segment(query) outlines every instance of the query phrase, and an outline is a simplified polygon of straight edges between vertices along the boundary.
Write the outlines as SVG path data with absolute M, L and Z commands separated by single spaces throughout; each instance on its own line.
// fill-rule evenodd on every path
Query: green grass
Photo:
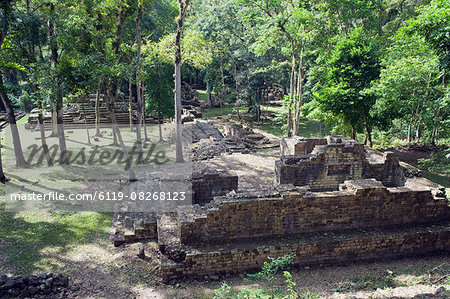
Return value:
M 21 119 L 17 121 L 17 124 L 23 124 L 27 123 L 29 117 L 29 113 L 26 114 L 26 115 L 21 118 Z
M 209 108 L 204 110 L 203 113 L 203 118 L 206 119 L 207 119 L 219 116 L 236 115 L 236 110 L 234 106 L 225 106 L 221 108 Z M 246 111 L 247 109 L 247 107 L 240 107 L 241 111 Z
M 253 127 L 258 128 L 266 132 L 279 137 L 285 136 L 285 130 L 283 129 L 284 123 L 279 118 L 270 118 L 264 117 L 262 121 L 258 122 L 254 122 L 251 116 L 247 113 L 248 107 L 246 106 L 240 106 L 240 114 L 242 119 L 247 121 L 252 122 Z M 311 120 L 303 118 L 300 122 L 300 136 L 309 137 L 320 137 L 329 134 L 329 130 L 324 126 L 321 133 L 320 122 L 315 120 Z M 207 119 L 220 116 L 236 116 L 236 108 L 232 105 L 221 108 L 208 108 L 203 111 L 203 118 Z M 277 113 L 281 111 L 281 107 L 275 106 L 262 106 L 262 111 L 269 111 L 273 113 Z
M 29 273 L 39 271 L 55 270 L 59 268 L 59 259 L 54 257 L 63 254 L 72 247 L 90 243 L 95 243 L 108 242 L 112 213 L 80 212 L 76 213 L 60 212 L 49 213 L 41 211 L 35 212 L 26 212 L 14 213 L 5 211 L 3 204 L 0 208 L 0 238 L 2 241 L 0 248 L 0 257 L 5 259 L 4 264 L 10 268 L 17 274 Z M 5 270 L 0 267 L 1 273 Z
M 207 103 L 207 91 L 205 90 L 196 90 L 197 93 L 200 100 L 206 103 Z M 211 94 L 214 95 L 213 91 Z

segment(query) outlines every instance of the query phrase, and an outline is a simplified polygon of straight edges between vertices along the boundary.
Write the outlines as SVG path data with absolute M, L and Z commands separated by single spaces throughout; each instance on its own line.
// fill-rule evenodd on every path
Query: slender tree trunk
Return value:
M 129 108 L 128 106 L 129 113 L 129 121 L 130 131 L 133 131 L 133 105 L 132 82 L 131 77 L 130 75 L 129 90 Z
M 356 140 L 356 131 L 354 126 L 352 126 L 351 129 L 351 139 Z
M 136 26 L 137 48 L 137 60 L 136 77 L 137 99 L 137 115 L 138 113 L 137 122 L 137 131 L 136 129 L 137 137 L 137 147 L 139 155 L 138 154 L 138 159 L 137 163 L 139 164 L 143 163 L 141 159 L 143 150 L 142 147 L 142 141 L 141 130 L 143 110 L 142 95 L 141 91 L 140 68 L 141 46 L 141 35 L 140 24 L 143 13 L 143 6 L 139 1 L 138 13 L 136 19 Z
M 42 147 L 44 152 L 48 167 L 49 167 L 53 166 L 53 162 L 50 155 L 48 146 L 46 142 L 46 138 L 45 134 L 43 117 L 42 112 L 43 112 L 42 107 L 42 102 L 40 102 L 40 109 L 38 117 L 39 126 L 40 130 L 41 139 Z
M 181 113 L 182 109 L 181 100 L 181 66 L 182 60 L 181 45 L 181 41 L 183 26 L 190 0 L 178 0 L 180 14 L 176 20 L 177 26 L 176 36 L 175 41 L 175 59 L 174 63 L 175 91 L 175 113 L 176 135 L 176 162 L 180 163 L 184 162 L 182 144 L 182 140 Z
M 209 79 L 208 77 L 206 82 L 207 98 L 207 107 L 211 107 L 212 106 L 211 97 L 211 91 Z
M 129 171 L 129 177 L 130 181 L 135 181 L 137 180 L 132 163 L 133 162 L 129 160 L 133 158 L 131 157 L 130 157 L 126 148 L 122 137 L 119 129 L 115 115 L 115 109 L 114 104 L 116 100 L 118 95 L 117 90 L 117 83 L 113 82 L 112 86 L 113 96 L 112 94 L 110 101 L 109 99 L 110 106 L 112 125 L 112 127 L 114 134 L 116 140 L 116 134 L 121 148 L 124 154 L 125 160 L 128 161 L 130 166 Z
M 299 135 L 300 112 L 300 110 L 302 103 L 302 95 L 304 79 L 303 70 L 303 54 L 304 50 L 302 46 L 300 57 L 298 72 L 297 83 L 297 92 L 298 100 L 296 104 L 295 111 L 295 121 L 294 134 L 295 136 Z
M 58 134 L 60 149 L 60 163 L 63 164 L 69 164 L 69 158 L 67 152 L 67 148 L 65 140 L 65 135 L 63 120 L 63 103 L 62 94 L 58 95 L 57 108 L 57 118 L 58 130 Z
M 95 105 L 96 126 L 96 132 L 95 136 L 97 137 L 101 137 L 100 125 L 101 121 L 100 114 L 100 85 L 98 89 L 97 89 Z
M 372 127 L 371 125 L 367 125 L 366 128 L 366 139 L 369 143 L 370 148 L 371 147 L 373 146 L 372 141 L 372 137 L 371 135 L 372 131 Z M 363 144 L 366 144 L 366 140 L 365 143 Z
M 87 135 L 87 138 L 88 144 L 91 144 L 90 139 L 90 137 L 87 121 L 85 109 L 86 100 L 83 96 L 83 103 L 82 101 L 83 106 L 83 110 L 85 126 L 86 131 Z
M 2 133 L 0 130 L 0 183 L 5 184 L 7 180 L 4 173 L 3 169 L 2 160 L 2 146 L 1 141 L 2 137 Z
M 239 85 L 237 77 L 237 65 L 238 64 L 234 63 L 234 77 L 235 81 L 236 99 L 236 103 L 237 117 L 239 121 L 240 119 L 240 102 L 239 89 Z
M 52 113 L 51 111 L 52 128 L 52 132 L 50 136 L 51 137 L 57 137 L 58 135 L 57 115 L 57 105 L 55 100 L 53 99 L 51 99 L 50 104 L 51 102 Z
M 159 133 L 159 142 L 162 142 L 160 143 L 164 142 L 163 136 L 162 133 L 162 125 L 161 123 L 162 121 L 160 117 L 158 117 L 158 121 Z
M 144 87 L 144 82 L 142 82 L 141 90 L 142 92 L 141 97 L 143 104 L 143 120 L 144 138 L 144 142 L 147 142 L 151 140 L 149 138 L 148 135 L 146 123 L 146 111 L 145 104 Z
M 420 138 L 421 138 L 422 128 L 421 122 L 419 121 L 418 125 L 417 125 L 415 137 L 415 142 L 419 142 Z
M 408 131 L 407 142 L 410 143 L 412 139 L 412 120 L 408 127 Z
M 0 74 L 0 96 L 4 105 L 7 115 L 8 119 L 7 120 L 10 125 L 12 136 L 14 149 L 16 160 L 16 167 L 27 167 L 28 165 L 23 155 L 23 153 L 18 128 L 16 123 L 14 111 L 10 100 L 4 89 L 3 79 Z
M 116 130 L 117 126 L 114 125 L 113 120 L 114 118 L 115 120 L 115 95 L 110 97 L 109 96 L 108 103 L 109 109 L 112 126 L 113 144 L 112 142 L 111 146 L 118 146 L 119 144 L 118 142 Z
M 296 61 L 293 43 L 292 46 L 292 53 L 293 51 L 292 58 L 292 66 L 291 70 L 290 87 L 290 91 L 288 107 L 287 134 L 288 138 L 292 136 L 291 130 L 292 128 L 292 121 L 293 123 L 292 116 L 292 105 L 294 101 L 295 97 L 295 77 L 296 79 L 295 73 L 296 65 Z M 294 125 L 295 127 L 295 122 Z
M 60 85 L 60 80 L 57 74 L 56 77 L 56 102 L 53 104 L 56 104 L 56 114 L 58 135 L 60 148 L 60 164 L 69 164 L 68 158 L 64 132 L 63 117 L 63 98 L 62 91 Z M 50 47 L 51 53 L 50 60 L 53 62 L 55 71 L 56 71 L 59 61 L 58 54 L 57 41 L 54 32 L 54 23 L 51 17 L 48 21 L 48 34 L 50 42 Z M 54 12 L 54 4 L 50 2 L 50 8 L 53 14 Z

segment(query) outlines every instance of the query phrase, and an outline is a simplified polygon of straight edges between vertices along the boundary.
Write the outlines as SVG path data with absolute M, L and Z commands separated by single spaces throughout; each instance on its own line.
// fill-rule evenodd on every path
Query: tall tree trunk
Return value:
M 207 99 L 207 107 L 211 107 L 212 106 L 211 95 L 211 89 L 209 79 L 208 77 L 206 83 Z
M 298 100 L 296 104 L 295 111 L 295 121 L 294 134 L 295 136 L 299 135 L 300 112 L 300 110 L 302 103 L 302 98 L 303 92 L 302 94 L 304 81 L 303 62 L 303 57 L 304 49 L 302 46 L 300 57 L 298 72 L 297 83 L 297 92 Z
M 110 98 L 109 102 L 111 114 L 112 127 L 115 137 L 114 136 L 115 139 L 117 134 L 118 142 L 124 154 L 125 160 L 128 161 L 130 166 L 129 171 L 129 180 L 131 181 L 135 181 L 137 180 L 136 175 L 133 168 L 131 159 L 133 158 L 129 156 L 129 155 L 120 132 L 115 115 L 115 109 L 114 104 L 117 99 L 118 95 L 117 89 L 118 85 L 116 81 L 113 81 L 111 89 L 113 93 L 113 94 Z M 108 92 L 108 96 L 109 98 L 109 94 Z
M 240 103 L 239 88 L 239 83 L 237 77 L 237 65 L 238 64 L 234 63 L 234 77 L 235 81 L 236 99 L 236 103 L 237 117 L 239 121 L 240 119 L 240 110 L 239 112 L 240 107 Z
M 117 125 L 114 125 L 113 118 L 115 121 L 115 102 L 116 96 L 114 91 L 111 93 L 114 95 L 110 96 L 104 96 L 107 98 L 109 111 L 111 120 L 112 127 L 113 143 L 112 142 L 111 146 L 117 146 L 119 145 L 116 131 Z M 111 88 L 117 88 L 117 84 L 114 84 L 114 81 L 112 84 L 113 87 Z
M 87 138 L 88 144 L 91 144 L 89 131 L 87 121 L 85 107 L 86 102 L 86 98 L 84 97 L 82 97 L 83 100 L 82 105 L 83 103 L 83 107 L 82 111 L 83 109 L 84 119 L 85 127 L 87 135 Z
M 6 93 L 4 86 L 2 74 L 0 74 L 0 96 L 5 108 L 10 126 L 12 135 L 17 167 L 27 167 L 28 165 L 24 158 L 19 134 L 11 101 L 10 100 Z M 5 15 L 1 18 L 0 43 L 0 50 L 5 39 L 9 28 L 9 24 Z M 3 182 L 6 180 L 3 171 L 2 164 L 0 158 L 0 171 L 1 169 L 0 177 L 0 181 Z M 9 3 L 5 3 L 7 9 L 8 5 L 12 5 Z M 0 155 L 1 157 L 1 150 Z
M 15 116 L 11 101 L 5 91 L 4 86 L 3 79 L 0 74 L 0 95 L 7 114 L 8 119 L 7 120 L 10 125 L 12 136 L 14 149 L 16 160 L 16 167 L 27 167 L 28 165 L 23 155 L 23 153 L 18 128 L 16 123 Z
M 368 140 L 370 148 L 371 147 L 373 147 L 372 140 L 372 127 L 371 125 L 367 125 L 366 128 L 366 139 Z M 366 140 L 365 143 L 366 145 Z
M 144 87 L 144 83 L 142 82 L 141 90 L 142 92 L 141 97 L 143 104 L 143 120 L 144 138 L 144 142 L 147 142 L 151 140 L 149 138 L 148 135 L 146 123 L 146 113 L 145 104 Z
M 69 162 L 67 153 L 67 149 L 65 140 L 63 120 L 63 98 L 62 91 L 60 87 L 60 80 L 58 75 L 56 75 L 56 100 L 54 104 L 56 104 L 56 114 L 58 135 L 60 148 L 60 164 L 68 164 Z M 55 72 L 59 63 L 57 41 L 54 32 L 54 23 L 51 17 L 48 21 L 48 34 L 50 42 L 50 48 L 51 52 L 50 61 L 53 61 Z M 55 9 L 53 3 L 50 3 L 50 9 L 53 14 Z
M 40 102 L 40 109 L 38 117 L 39 126 L 40 130 L 41 140 L 43 151 L 44 151 L 48 167 L 49 167 L 53 166 L 53 162 L 50 155 L 48 146 L 46 142 L 46 138 L 45 133 L 44 124 L 42 112 L 43 112 L 42 106 L 42 102 Z
M 0 183 L 5 184 L 5 183 L 7 180 L 4 173 L 3 168 L 2 161 L 2 157 L 1 157 L 2 155 L 1 151 L 2 147 L 1 140 L 2 136 L 1 135 L 2 132 L 0 130 Z
M 290 82 L 290 91 L 288 107 L 287 133 L 287 137 L 291 137 L 292 135 L 292 130 L 291 132 L 292 126 L 292 121 L 293 123 L 292 116 L 292 105 L 295 99 L 295 81 L 296 75 L 295 77 L 296 61 L 293 42 L 292 45 L 292 64 Z M 294 125 L 295 127 L 295 122 Z
M 160 143 L 164 142 L 163 136 L 162 133 L 162 125 L 161 123 L 162 121 L 160 117 L 158 117 L 158 121 L 159 133 L 159 142 L 162 142 Z
M 415 137 L 415 142 L 419 142 L 420 139 L 422 134 L 421 135 L 422 131 L 422 128 L 421 121 L 419 121 L 418 125 L 417 125 Z
M 184 162 L 181 137 L 182 139 L 181 114 L 182 109 L 181 100 L 181 66 L 182 60 L 181 45 L 181 41 L 183 26 L 190 0 L 178 0 L 180 14 L 176 20 L 177 26 L 176 36 L 175 41 L 175 58 L 174 62 L 175 90 L 175 113 L 176 135 L 176 162 L 180 163 Z
M 101 137 L 100 125 L 101 121 L 100 114 L 100 85 L 97 90 L 95 104 L 95 110 L 96 128 L 96 132 L 95 136 L 97 137 Z
M 356 140 L 356 130 L 354 126 L 352 126 L 351 129 L 351 139 Z
M 408 132 L 407 141 L 409 144 L 412 140 L 412 122 L 413 122 L 412 120 L 408 127 Z
M 140 71 L 141 44 L 141 35 L 140 24 L 143 13 L 143 6 L 139 0 L 139 6 L 137 15 L 136 20 L 136 27 L 137 49 L 137 60 L 136 77 L 137 99 L 137 128 L 136 132 L 137 138 L 137 147 L 139 155 L 137 156 L 139 157 L 137 163 L 139 164 L 143 163 L 141 159 L 143 150 L 142 147 L 142 138 L 141 133 L 142 117 L 143 113 L 142 106 L 143 105 L 142 101 Z
M 58 135 L 57 115 L 57 105 L 55 99 L 52 98 L 50 101 L 51 105 L 52 112 L 51 112 L 52 130 L 50 137 L 57 137 Z
M 69 158 L 67 152 L 67 148 L 65 140 L 65 135 L 63 120 L 63 103 L 62 94 L 58 95 L 57 108 L 57 116 L 58 132 L 58 136 L 60 148 L 60 163 L 63 164 L 69 164 Z
M 129 90 L 129 104 L 128 108 L 129 112 L 129 121 L 130 131 L 133 131 L 133 101 L 132 86 L 132 82 L 131 77 L 130 75 Z

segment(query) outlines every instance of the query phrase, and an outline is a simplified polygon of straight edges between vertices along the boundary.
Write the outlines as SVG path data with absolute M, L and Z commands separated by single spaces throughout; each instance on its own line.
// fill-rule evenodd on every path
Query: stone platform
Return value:
M 282 157 L 275 162 L 274 183 L 266 181 L 267 171 L 256 171 L 256 162 L 248 156 L 248 167 L 265 178 L 259 181 L 249 179 L 237 168 L 243 168 L 246 155 L 240 154 L 236 164 L 219 163 L 216 159 L 211 160 L 210 166 L 236 167 L 236 171 L 239 175 L 239 185 L 233 175 L 220 177 L 204 175 L 197 178 L 206 192 L 202 193 L 205 198 L 188 207 L 169 213 L 149 215 L 131 214 L 121 223 L 129 223 L 128 233 L 124 233 L 119 243 L 144 239 L 157 241 L 161 255 L 161 275 L 167 279 L 218 273 L 235 273 L 260 268 L 268 257 L 275 257 L 291 253 L 296 254 L 295 265 L 338 264 L 361 260 L 371 260 L 421 254 L 450 253 L 450 208 L 443 187 L 422 177 L 417 169 L 396 159 L 389 153 L 382 153 L 340 136 L 331 136 L 322 140 L 312 139 L 282 140 L 290 147 L 281 146 Z M 274 164 L 274 158 L 268 155 L 267 160 Z M 253 182 L 259 186 L 252 188 L 249 183 Z M 224 188 L 216 188 L 223 181 Z M 301 142 L 302 146 L 296 146 L 295 142 Z M 233 160 L 230 154 L 227 161 Z

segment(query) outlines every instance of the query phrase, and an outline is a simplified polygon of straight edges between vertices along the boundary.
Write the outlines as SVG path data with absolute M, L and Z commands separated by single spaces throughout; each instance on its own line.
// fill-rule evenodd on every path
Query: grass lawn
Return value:
M 6 267 L 3 271 L 18 274 L 47 271 L 58 271 L 65 263 L 63 256 L 73 248 L 91 243 L 101 243 L 108 242 L 112 213 L 80 212 L 60 212 L 50 213 L 42 211 L 13 213 L 5 210 L 3 203 L 0 209 L 0 258 Z
M 25 116 L 23 116 L 19 121 L 18 119 L 17 124 L 23 124 L 27 123 L 29 117 L 29 113 L 26 113 Z
M 199 97 L 199 99 L 205 103 L 207 103 L 207 91 L 205 90 L 196 90 L 197 93 Z M 213 95 L 214 95 L 214 93 L 210 93 Z
M 257 128 L 279 137 L 285 136 L 285 131 L 283 128 L 284 122 L 277 118 L 264 116 L 262 122 L 254 122 L 251 115 L 247 114 L 248 106 L 240 106 L 240 114 L 242 119 L 250 122 L 253 127 Z M 320 137 L 329 134 L 329 130 L 323 126 L 321 127 L 320 122 L 316 120 L 311 120 L 303 118 L 300 122 L 299 128 L 301 136 L 308 137 Z M 236 108 L 231 105 L 220 108 L 208 108 L 203 111 L 203 118 L 206 119 L 221 116 L 236 116 Z M 262 106 L 262 112 L 278 113 L 282 111 L 282 107 L 276 106 Z

